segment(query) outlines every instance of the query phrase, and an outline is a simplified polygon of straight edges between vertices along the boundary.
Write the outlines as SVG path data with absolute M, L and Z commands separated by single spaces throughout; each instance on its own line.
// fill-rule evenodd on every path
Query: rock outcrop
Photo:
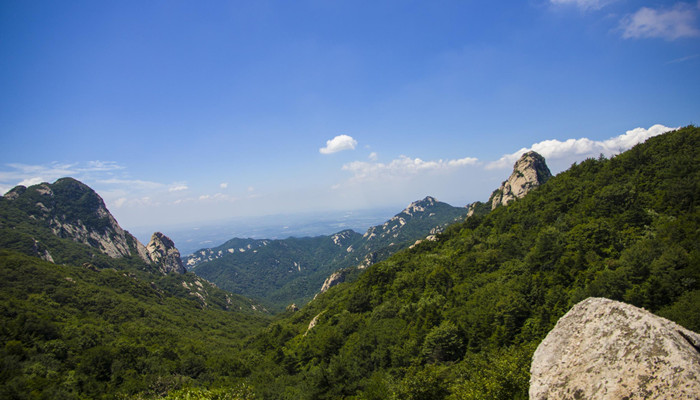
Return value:
M 552 176 L 543 156 L 533 151 L 531 151 L 523 154 L 519 160 L 515 163 L 512 174 L 507 180 L 502 183 L 501 187 L 492 194 L 490 201 L 492 210 L 502 205 L 506 205 L 517 198 L 521 198 L 534 188 L 545 183 Z
M 623 303 L 602 298 L 589 298 L 577 304 L 561 319 L 538 347 L 533 357 L 529 394 L 531 400 L 576 399 L 700 399 L 700 335 L 642 309 Z
M 146 249 L 150 258 L 158 267 L 161 272 L 165 274 L 172 272 L 180 274 L 185 273 L 186 271 L 182 262 L 179 251 L 175 246 L 172 240 L 160 232 L 157 232 L 153 234 L 149 243 L 146 247 Z
M 332 287 L 345 281 L 346 276 L 345 275 L 344 270 L 339 270 L 330 275 L 324 282 L 321 289 L 320 294 L 325 292 Z
M 60 178 L 52 184 L 43 183 L 27 187 L 17 186 L 1 197 L 2 201 L 1 207 L 13 209 L 12 213 L 22 215 L 39 230 L 49 229 L 53 235 L 89 246 L 110 257 L 117 258 L 136 256 L 148 264 L 155 265 L 163 274 L 172 271 L 180 273 L 186 272 L 179 257 L 179 253 L 170 239 L 159 233 L 154 234 L 153 247 L 148 249 L 132 235 L 121 227 L 106 207 L 102 198 L 90 187 L 73 178 Z M 47 247 L 35 239 L 34 248 L 35 255 L 45 260 L 53 262 L 53 257 Z M 5 222 L 6 228 L 12 229 L 15 222 L 9 220 Z

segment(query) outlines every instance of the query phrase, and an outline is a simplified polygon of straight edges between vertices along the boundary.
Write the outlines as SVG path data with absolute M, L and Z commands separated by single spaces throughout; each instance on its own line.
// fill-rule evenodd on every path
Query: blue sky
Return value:
M 589 156 L 615 153 L 655 133 L 700 122 L 700 1 L 559 0 L 497 1 L 252 1 L 165 1 L 142 2 L 48 1 L 3 1 L 0 11 L 0 190 L 73 175 L 98 191 L 124 228 L 200 222 L 236 216 L 401 206 L 429 194 L 457 206 L 484 199 L 508 174 L 520 150 L 534 148 L 544 153 L 555 173 Z

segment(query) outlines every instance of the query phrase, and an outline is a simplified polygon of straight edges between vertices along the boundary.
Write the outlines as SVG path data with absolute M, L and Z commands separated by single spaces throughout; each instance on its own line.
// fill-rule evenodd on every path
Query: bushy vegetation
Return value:
M 336 286 L 298 313 L 274 324 L 252 341 L 257 350 L 281 366 L 274 384 L 255 388 L 262 398 L 453 399 L 527 399 L 530 358 L 537 345 L 570 306 L 590 296 L 600 296 L 627 302 L 670 318 L 691 329 L 700 331 L 700 212 L 699 206 L 700 158 L 700 129 L 690 127 L 655 138 L 611 159 L 591 159 L 574 166 L 519 201 L 451 227 L 434 242 L 426 242 L 374 266 L 359 276 L 355 283 Z M 311 318 L 317 317 L 316 325 L 307 331 Z
M 241 380 L 250 373 L 250 367 L 233 355 L 239 353 L 241 339 L 253 333 L 267 322 L 265 318 L 247 313 L 227 312 L 219 308 L 202 308 L 200 303 L 185 296 L 174 296 L 122 271 L 56 265 L 11 251 L 0 250 L 0 399 L 51 399 L 136 397 L 153 398 L 165 395 L 172 391 L 192 385 L 205 383 L 210 386 L 239 387 Z M 227 397 L 223 396 L 211 398 L 234 399 L 243 397 Z
M 369 259 L 372 263 L 380 261 L 426 237 L 436 227 L 442 228 L 464 218 L 468 210 L 462 207 L 456 207 L 427 198 L 414 203 L 418 208 L 408 212 L 403 211 L 382 225 L 371 227 L 365 235 L 349 230 L 344 230 L 333 235 L 275 240 L 232 239 L 220 246 L 195 252 L 213 255 L 214 260 L 198 263 L 192 271 L 225 289 L 260 301 L 273 311 L 281 311 L 292 303 L 303 305 L 313 298 L 319 291 L 325 279 L 335 271 L 346 268 L 353 268 Z M 355 271 L 347 271 L 348 280 L 357 275 Z
M 59 398 L 286 399 L 526 399 L 532 352 L 556 322 L 574 304 L 592 295 L 630 302 L 699 332 L 700 326 L 700 128 L 689 127 L 647 141 L 616 157 L 585 160 L 518 201 L 450 227 L 434 242 L 423 242 L 363 271 L 354 282 L 337 285 L 298 311 L 285 313 L 271 322 L 257 316 L 202 307 L 194 298 L 152 287 L 143 277 L 120 270 L 55 265 L 10 250 L 0 251 L 0 398 Z

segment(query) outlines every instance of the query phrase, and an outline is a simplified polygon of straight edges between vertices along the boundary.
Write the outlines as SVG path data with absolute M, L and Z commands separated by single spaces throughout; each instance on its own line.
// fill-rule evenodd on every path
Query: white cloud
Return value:
M 27 186 L 27 187 L 45 182 L 44 178 L 38 177 L 33 177 L 31 178 L 25 179 L 18 184 L 18 185 Z
M 225 183 L 222 183 L 219 185 L 221 189 L 226 189 L 228 187 L 228 183 L 224 182 Z
M 700 36 L 700 29 L 696 26 L 696 21 L 698 14 L 698 7 L 685 3 L 678 3 L 669 9 L 655 9 L 643 7 L 633 14 L 626 17 L 622 20 L 620 25 L 623 31 L 622 38 L 661 38 L 669 40 L 673 40 L 685 37 L 695 37 Z
M 552 4 L 561 5 L 574 5 L 581 9 L 586 10 L 591 9 L 595 10 L 600 9 L 617 0 L 550 0 Z
M 319 152 L 323 154 L 330 154 L 345 150 L 354 150 L 357 145 L 357 141 L 350 136 L 346 135 L 339 135 L 326 142 L 326 147 L 320 148 Z
M 237 198 L 223 193 L 217 193 L 213 195 L 211 195 L 207 194 L 199 196 L 197 200 L 204 201 L 228 201 L 232 202 L 237 200 Z
M 375 152 L 373 152 L 369 154 L 368 158 L 372 161 L 377 161 L 378 157 L 378 154 Z
M 700 57 L 700 54 L 695 54 L 691 55 L 675 59 L 666 62 L 666 64 L 674 64 L 681 63 L 698 58 Z
M 88 161 L 88 166 L 82 170 L 87 171 L 106 171 L 121 170 L 125 168 L 125 167 L 119 165 L 115 162 L 111 161 L 101 161 L 97 160 L 95 161 Z
M 52 182 L 60 178 L 67 177 L 72 177 L 81 180 L 86 180 L 98 177 L 103 177 L 111 175 L 114 171 L 124 169 L 124 167 L 119 165 L 115 162 L 109 161 L 101 161 L 97 160 L 83 163 L 66 163 L 54 162 L 46 164 L 33 165 L 18 163 L 13 163 L 5 164 L 0 171 L 0 186 L 5 187 L 13 187 L 20 184 L 26 186 L 44 182 Z
M 169 188 L 168 191 L 171 192 L 176 192 L 181 191 L 188 190 L 188 186 L 184 184 L 176 184 L 176 185 Z
M 141 189 L 148 189 L 152 190 L 159 189 L 163 188 L 165 185 L 157 182 L 141 180 L 133 179 L 129 179 L 111 178 L 109 179 L 103 179 L 97 180 L 97 183 L 107 185 L 123 186 L 128 187 L 132 189 L 137 187 Z
M 392 160 L 389 164 L 375 162 L 355 161 L 343 165 L 342 169 L 353 173 L 353 180 L 359 181 L 383 178 L 395 178 L 406 177 L 429 171 L 447 170 L 463 166 L 476 164 L 479 160 L 470 157 L 454 160 L 449 160 L 425 161 L 419 158 L 412 158 L 402 155 L 398 159 Z
M 604 141 L 595 141 L 587 138 L 569 139 L 565 141 L 553 140 L 547 140 L 536 143 L 528 148 L 523 148 L 511 154 L 506 154 L 496 161 L 489 163 L 486 167 L 487 169 L 506 168 L 511 168 L 524 152 L 533 150 L 539 153 L 548 161 L 558 159 L 571 163 L 581 161 L 586 158 L 595 157 L 602 154 L 608 157 L 626 150 L 651 137 L 676 129 L 657 124 L 648 129 L 638 128 L 628 131 L 624 134 Z

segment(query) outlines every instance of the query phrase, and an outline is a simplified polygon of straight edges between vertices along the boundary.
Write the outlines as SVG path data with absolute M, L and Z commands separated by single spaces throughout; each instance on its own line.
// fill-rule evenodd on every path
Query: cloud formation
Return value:
M 424 172 L 444 170 L 443 171 L 468 165 L 473 165 L 479 162 L 477 158 L 466 157 L 461 159 L 449 160 L 425 161 L 419 158 L 412 158 L 402 155 L 388 163 L 356 161 L 343 165 L 342 169 L 353 173 L 353 180 L 358 181 L 372 180 L 383 178 L 398 178 L 412 176 Z
M 187 185 L 183 184 L 178 184 L 173 186 L 172 186 L 167 190 L 170 192 L 174 192 L 183 191 L 189 189 Z
M 586 10 L 592 9 L 595 10 L 599 9 L 617 0 L 550 0 L 552 4 L 561 5 L 574 5 L 581 9 Z
M 345 150 L 353 150 L 357 147 L 358 142 L 350 136 L 342 134 L 344 135 L 339 135 L 330 140 L 327 141 L 325 147 L 319 149 L 320 154 L 330 154 Z
M 666 9 L 656 9 L 643 7 L 633 14 L 626 17 L 622 20 L 620 26 L 623 31 L 622 38 L 662 38 L 668 40 L 673 40 L 685 37 L 695 37 L 700 36 L 700 29 L 698 29 L 696 22 L 698 14 L 698 7 L 685 3 L 677 3 L 672 8 Z
M 487 164 L 486 169 L 511 168 L 524 152 L 534 150 L 550 161 L 556 159 L 570 160 L 571 163 L 602 154 L 608 157 L 620 153 L 649 138 L 676 129 L 657 124 L 648 129 L 638 128 L 628 131 L 624 134 L 602 141 L 595 141 L 587 138 L 569 139 L 563 142 L 555 139 L 542 141 L 534 144 L 528 148 L 523 148 L 513 153 L 504 155 L 498 160 Z
M 44 182 L 52 182 L 63 177 L 74 177 L 78 179 L 83 179 L 86 177 L 97 176 L 110 173 L 114 171 L 124 169 L 124 167 L 119 165 L 115 162 L 109 161 L 101 161 L 97 160 L 84 163 L 63 163 L 55 162 L 46 164 L 32 165 L 17 163 L 5 164 L 0 172 L 0 190 L 3 194 L 12 188 L 17 185 L 29 186 Z

